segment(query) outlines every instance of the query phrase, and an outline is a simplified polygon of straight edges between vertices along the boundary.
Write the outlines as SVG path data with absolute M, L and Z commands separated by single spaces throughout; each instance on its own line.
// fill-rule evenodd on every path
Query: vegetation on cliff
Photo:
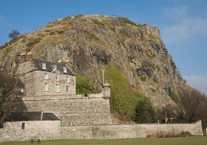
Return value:
M 122 70 L 116 66 L 112 65 L 106 71 L 106 79 L 111 85 L 111 106 L 113 110 L 117 111 L 120 115 L 119 117 L 123 120 L 124 119 L 128 119 L 130 118 L 137 122 L 153 122 L 154 120 L 153 115 L 154 111 L 148 98 L 140 94 L 137 90 L 132 88 L 129 83 Z M 149 105 L 148 109 L 145 107 Z
M 76 93 L 79 94 L 88 94 L 93 93 L 93 88 L 92 83 L 89 78 L 88 78 L 85 76 L 81 75 L 77 75 L 76 78 L 76 84 L 77 82 L 76 87 Z

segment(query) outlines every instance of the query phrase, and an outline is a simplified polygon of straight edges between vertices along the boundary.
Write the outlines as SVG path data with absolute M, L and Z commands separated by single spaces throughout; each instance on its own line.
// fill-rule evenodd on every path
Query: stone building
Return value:
M 62 126 L 87 125 L 91 125 L 110 124 L 112 123 L 110 111 L 110 106 L 109 102 L 110 94 L 110 84 L 104 84 L 101 92 L 97 94 L 76 94 L 76 77 L 69 68 L 65 64 L 61 63 L 56 63 L 32 58 L 32 54 L 23 54 L 20 58 L 20 63 L 16 72 L 16 77 L 20 79 L 24 83 L 24 88 L 20 88 L 23 95 L 21 99 L 13 101 L 14 100 L 7 101 L 7 104 L 4 106 L 10 106 L 8 112 L 18 112 L 52 112 L 60 118 Z M 14 122 L 18 120 L 13 119 Z M 8 115 L 6 116 L 12 116 Z
M 25 87 L 25 88 L 21 90 L 26 96 L 34 96 L 36 97 L 46 95 L 52 95 L 50 96 L 57 95 L 64 95 L 75 94 L 76 92 L 76 81 L 75 76 L 65 64 L 57 63 L 50 62 L 41 60 L 35 59 L 32 58 L 32 54 L 26 55 L 28 54 L 23 54 L 20 59 L 20 63 L 17 70 L 16 75 L 16 77 L 20 78 L 23 83 L 24 83 Z

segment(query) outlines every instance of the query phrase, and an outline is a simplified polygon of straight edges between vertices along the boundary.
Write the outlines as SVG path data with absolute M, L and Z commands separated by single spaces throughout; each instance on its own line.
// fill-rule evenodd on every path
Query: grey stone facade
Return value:
M 76 94 L 76 78 L 74 74 L 70 71 L 66 65 L 62 64 L 54 63 L 46 61 L 38 60 L 34 59 L 31 59 L 23 61 L 19 65 L 16 73 L 16 77 L 20 78 L 26 87 L 21 91 L 26 95 L 24 96 L 33 96 L 52 95 L 65 95 Z

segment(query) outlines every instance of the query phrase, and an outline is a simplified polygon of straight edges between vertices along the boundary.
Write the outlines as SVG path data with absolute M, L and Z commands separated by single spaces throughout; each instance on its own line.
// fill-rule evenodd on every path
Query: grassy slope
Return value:
M 161 138 L 163 139 L 155 138 L 148 138 L 130 139 L 121 139 L 103 140 L 59 140 L 47 141 L 43 141 L 42 140 L 41 145 L 127 145 L 125 144 L 132 145 L 206 145 L 207 143 L 207 138 L 206 136 L 204 137 L 195 137 L 177 138 Z M 0 143 L 0 145 L 30 145 L 31 143 L 27 141 L 28 142 L 14 142 Z
M 115 110 L 123 116 L 127 115 L 134 119 L 136 117 L 136 113 L 135 111 L 138 104 L 142 101 L 146 102 L 144 103 L 149 103 L 148 98 L 147 98 L 141 94 L 135 89 L 133 90 L 124 74 L 117 66 L 113 65 L 112 65 L 106 70 L 105 75 L 105 79 L 110 83 L 111 87 L 111 105 L 113 110 Z M 143 115 L 143 114 L 140 114 L 142 119 Z

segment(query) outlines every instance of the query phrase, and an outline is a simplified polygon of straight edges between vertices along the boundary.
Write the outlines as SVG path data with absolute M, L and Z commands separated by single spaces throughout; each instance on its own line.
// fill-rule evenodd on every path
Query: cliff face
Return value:
M 100 90 L 100 85 L 102 81 L 101 74 L 102 69 L 106 70 L 112 65 L 117 66 L 124 74 L 132 88 L 137 91 L 148 97 L 152 103 L 154 107 L 158 109 L 170 104 L 172 106 L 176 107 L 175 98 L 179 87 L 185 87 L 186 85 L 167 50 L 160 37 L 158 28 L 146 25 L 136 24 L 125 18 L 119 17 L 97 16 L 99 15 L 83 16 L 81 15 L 73 17 L 68 17 L 51 22 L 46 26 L 34 32 L 23 35 L 0 48 L 0 66 L 4 69 L 15 70 L 18 64 L 18 56 L 23 52 L 32 52 L 33 57 L 56 62 L 60 60 L 68 65 L 72 69 L 74 73 L 88 76 L 92 80 L 94 87 L 97 91 Z

